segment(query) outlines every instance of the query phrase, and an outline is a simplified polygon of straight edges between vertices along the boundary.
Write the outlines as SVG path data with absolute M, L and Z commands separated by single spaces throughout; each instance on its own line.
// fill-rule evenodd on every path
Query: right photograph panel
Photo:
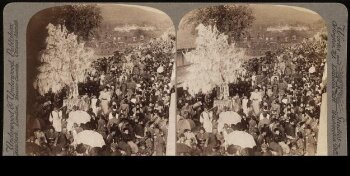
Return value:
M 178 28 L 177 37 L 177 92 L 176 147 L 176 155 L 187 156 L 304 156 L 327 155 L 327 102 L 326 97 L 327 69 L 326 65 L 327 47 L 327 32 L 326 25 L 321 16 L 315 12 L 304 8 L 294 6 L 245 4 L 229 4 L 196 9 L 190 12 L 183 17 Z

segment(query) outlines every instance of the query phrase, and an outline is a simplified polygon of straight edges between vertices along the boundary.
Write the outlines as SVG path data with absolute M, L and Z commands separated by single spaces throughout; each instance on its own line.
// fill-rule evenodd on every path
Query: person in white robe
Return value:
M 243 112 L 247 117 L 248 115 L 248 101 L 249 101 L 246 95 L 244 95 L 242 101 L 242 106 Z
M 109 108 L 109 102 L 111 99 L 110 93 L 107 90 L 107 88 L 104 88 L 104 90 L 100 92 L 100 96 L 99 97 L 101 104 L 100 103 L 102 111 L 104 114 L 104 115 L 108 114 Z
M 106 77 L 103 72 L 100 76 L 100 85 L 104 85 L 105 77 Z
M 204 107 L 204 111 L 201 113 L 200 118 L 200 122 L 202 125 L 206 132 L 211 133 L 212 133 L 213 126 L 212 121 L 213 117 L 213 113 L 210 111 L 208 111 L 207 107 Z
M 62 128 L 62 111 L 60 110 L 56 107 L 54 107 L 54 110 L 50 113 L 49 120 L 52 124 L 52 125 L 56 132 L 61 132 Z
M 91 99 L 91 103 L 90 106 L 94 114 L 97 115 L 98 111 L 97 102 L 98 100 L 96 96 L 94 94 Z
M 262 98 L 261 94 L 258 90 L 258 88 L 255 88 L 255 91 L 251 93 L 250 100 L 252 100 L 252 104 L 255 115 L 258 115 L 260 112 L 260 104 L 262 100 Z

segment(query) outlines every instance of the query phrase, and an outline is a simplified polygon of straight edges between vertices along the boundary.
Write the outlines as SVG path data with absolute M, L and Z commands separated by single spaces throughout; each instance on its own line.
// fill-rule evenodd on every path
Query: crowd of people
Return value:
M 69 90 L 63 90 L 59 94 L 49 93 L 40 98 L 40 110 L 47 113 L 35 114 L 27 135 L 27 154 L 32 155 L 77 156 L 158 156 L 165 155 L 166 149 L 167 133 L 171 92 L 175 92 L 171 83 L 171 77 L 174 61 L 174 37 L 169 35 L 164 38 L 157 38 L 138 46 L 131 47 L 123 51 L 115 51 L 114 56 L 102 58 L 92 64 L 93 70 L 86 75 L 86 81 L 79 84 L 79 98 L 69 97 Z M 78 143 L 77 136 L 84 131 L 90 131 L 98 133 L 103 139 L 101 146 L 91 146 L 85 143 Z M 91 136 L 92 143 L 98 139 Z M 81 121 L 87 115 L 87 120 Z M 81 117 L 73 118 L 77 114 Z
M 262 57 L 249 59 L 245 64 L 247 72 L 244 76 L 240 77 L 237 82 L 228 84 L 229 90 L 228 103 L 223 108 L 219 108 L 215 102 L 221 101 L 220 85 L 207 94 L 200 92 L 194 95 L 189 94 L 185 88 L 178 88 L 177 119 L 177 145 L 182 149 L 177 151 L 177 155 L 226 156 L 232 155 L 237 156 L 309 156 L 316 155 L 317 147 L 317 140 L 322 94 L 326 92 L 326 84 L 323 79 L 326 62 L 326 43 L 327 35 L 320 33 L 314 37 L 292 46 L 275 51 L 268 52 Z M 230 135 L 237 132 L 248 133 L 248 138 L 239 139 L 242 144 L 248 141 L 250 136 L 254 139 L 249 147 L 236 145 L 230 142 Z M 236 122 L 222 123 L 221 116 L 228 112 L 234 115 L 230 118 L 241 119 Z

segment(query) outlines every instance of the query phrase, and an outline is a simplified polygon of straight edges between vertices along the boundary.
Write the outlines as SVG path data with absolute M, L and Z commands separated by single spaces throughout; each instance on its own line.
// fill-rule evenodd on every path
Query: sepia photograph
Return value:
M 74 156 L 104 156 L 117 159 L 142 157 L 156 159 L 160 156 L 173 156 L 177 158 L 237 156 L 347 156 L 346 84 L 347 36 L 348 21 L 347 8 L 340 3 L 202 3 L 158 2 L 108 3 L 69 3 L 53 2 L 41 3 L 29 2 L 25 3 L 10 3 L 4 7 L 3 18 L 4 57 L 3 126 L 2 155 L 7 156 Z
M 185 15 L 182 19 L 177 30 L 176 82 L 177 102 L 176 133 L 176 155 L 185 156 L 304 156 L 327 155 L 327 71 L 327 30 L 325 21 L 314 11 L 304 8 L 293 6 L 253 4 L 227 4 L 194 9 Z
M 85 4 L 81 3 L 48 8 L 40 11 L 30 18 L 27 28 L 27 103 L 26 126 L 26 154 L 32 156 L 163 156 L 176 148 L 167 148 L 168 140 L 169 112 L 170 106 L 176 107 L 174 82 L 175 78 L 175 29 L 170 17 L 160 10 L 144 6 L 116 4 Z

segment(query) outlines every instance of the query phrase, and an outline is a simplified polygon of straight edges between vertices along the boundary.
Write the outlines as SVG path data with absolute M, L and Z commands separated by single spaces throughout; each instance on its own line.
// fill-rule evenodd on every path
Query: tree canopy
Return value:
M 244 50 L 237 48 L 234 43 L 230 44 L 227 42 L 228 36 L 222 33 L 220 33 L 216 27 L 209 26 L 205 26 L 201 24 L 196 28 L 198 31 L 198 36 L 196 39 L 196 48 L 190 52 L 184 53 L 184 57 L 192 64 L 187 68 L 186 80 L 183 82 L 183 86 L 188 88 L 189 93 L 195 94 L 201 91 L 204 93 L 211 91 L 214 87 L 218 86 L 224 83 L 231 83 L 237 81 L 237 78 L 246 73 L 242 66 L 245 58 Z
M 102 22 L 103 18 L 101 15 L 101 11 L 99 7 L 97 5 L 93 4 L 79 4 L 77 5 L 71 5 L 63 6 L 56 10 L 55 12 L 56 16 L 57 24 L 65 25 L 68 31 L 73 33 L 77 35 L 86 41 L 87 40 L 93 35 L 97 27 L 99 27 Z
M 247 29 L 251 26 L 255 18 L 253 15 L 252 9 L 247 5 L 222 5 L 218 6 L 213 6 L 202 8 L 197 9 L 190 13 L 189 17 L 185 20 L 185 24 L 192 24 L 195 26 L 202 24 L 206 26 L 211 25 L 215 25 L 219 32 L 223 33 L 229 36 L 228 40 L 230 43 L 233 37 L 234 42 L 235 41 L 239 40 L 241 36 L 245 34 Z
M 73 33 L 69 33 L 67 29 L 64 25 L 54 25 L 50 23 L 47 27 L 48 33 L 49 34 L 46 40 L 46 48 L 41 51 L 40 58 L 41 64 L 39 68 L 38 67 L 39 72 L 34 83 L 34 88 L 38 90 L 41 95 L 43 95 L 51 90 L 54 94 L 58 92 L 67 86 L 77 92 L 77 86 L 78 82 L 84 81 L 87 72 L 91 68 L 91 64 L 94 59 L 92 50 L 84 47 L 84 43 L 77 41 L 77 36 Z M 77 96 L 77 93 L 73 93 L 72 96 Z

